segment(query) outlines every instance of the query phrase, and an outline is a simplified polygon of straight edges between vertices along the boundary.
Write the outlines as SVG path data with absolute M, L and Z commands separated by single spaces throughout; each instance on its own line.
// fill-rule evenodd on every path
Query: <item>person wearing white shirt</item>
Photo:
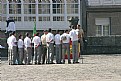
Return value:
M 51 28 L 49 28 L 48 33 L 46 36 L 47 48 L 47 53 L 48 51 L 47 58 L 47 63 L 50 64 L 54 64 L 53 59 L 54 61 L 54 35 L 50 32 L 52 32 Z
M 25 53 L 24 59 L 25 63 L 26 64 L 30 64 L 32 56 L 32 48 L 31 43 L 32 43 L 30 38 L 29 37 L 29 33 L 26 33 L 26 36 L 24 40 Z
M 47 45 L 46 40 L 46 36 L 48 32 L 49 31 L 45 30 L 42 32 L 45 33 L 41 36 L 42 48 L 42 64 L 46 63 L 45 62 L 45 58 L 47 60 L 46 58 L 47 54 Z
M 63 63 L 65 63 L 65 56 L 67 50 L 68 61 L 68 64 L 71 64 L 70 55 L 70 37 L 68 33 L 70 32 L 67 30 L 66 29 L 62 35 L 61 35 L 60 39 L 62 43 L 62 55 Z
M 21 35 L 19 35 L 18 46 L 19 59 L 19 64 L 23 64 L 24 54 L 24 49 L 23 36 Z
M 61 63 L 61 45 L 60 36 L 60 32 L 61 31 L 57 30 L 57 34 L 55 36 L 55 41 L 56 53 L 56 63 L 59 64 Z
M 6 35 L 8 35 L 14 31 L 16 31 L 15 25 L 15 21 L 12 19 L 8 18 L 9 19 L 5 21 L 7 22 L 6 33 L 5 31 Z
M 72 26 L 72 30 L 69 32 L 70 38 L 71 36 L 72 45 L 72 49 L 73 59 L 73 63 L 79 63 L 78 60 L 78 33 L 75 29 L 75 26 Z
M 8 33 L 10 31 L 15 31 L 15 22 L 10 22 L 7 29 Z
M 41 54 L 42 56 L 41 51 L 41 43 L 39 35 L 41 34 L 37 33 L 36 36 L 33 37 L 32 43 L 34 43 L 34 56 L 35 64 L 41 64 Z
M 18 59 L 17 50 L 17 41 L 15 35 L 16 37 L 16 33 L 14 32 L 12 32 L 12 36 L 10 36 L 10 37 L 7 42 L 8 42 L 8 44 L 11 50 L 11 54 L 10 55 L 11 61 L 12 63 L 10 64 L 15 65 L 16 64 L 16 60 L 19 61 Z
M 8 48 L 8 61 L 10 66 L 12 63 L 12 46 L 10 42 L 12 40 L 10 39 L 12 35 L 12 33 L 9 33 L 9 36 L 7 40 Z

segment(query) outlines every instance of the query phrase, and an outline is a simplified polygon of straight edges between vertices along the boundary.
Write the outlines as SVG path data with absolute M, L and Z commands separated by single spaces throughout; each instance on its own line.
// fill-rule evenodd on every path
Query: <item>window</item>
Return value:
M 21 1 L 19 0 L 9 0 L 9 14 L 21 14 Z
M 53 19 L 53 21 L 64 21 L 64 17 L 62 16 L 54 16 Z
M 1 4 L 1 12 L 2 14 L 6 14 L 6 13 L 7 7 L 6 9 L 7 4 Z
M 102 26 L 100 25 L 96 25 L 96 29 L 97 27 L 96 32 L 96 36 L 101 36 L 102 34 Z
M 50 0 L 38 0 L 39 3 L 43 2 L 50 3 Z
M 39 21 L 50 21 L 50 17 L 46 17 L 48 16 L 44 17 L 39 17 Z
M 64 12 L 64 4 L 55 3 L 57 4 L 53 4 L 53 14 L 63 14 Z
M 45 4 L 47 3 L 43 4 L 38 4 L 38 13 L 41 14 L 50 14 L 50 4 Z
M 67 0 L 67 13 L 70 14 L 78 14 L 78 7 L 79 3 L 78 5 L 78 0 Z
M 15 17 L 16 22 L 17 21 L 21 21 L 21 17 Z
M 62 0 L 52 0 L 53 3 L 52 7 L 53 5 L 53 14 L 63 14 L 64 12 L 64 1 Z
M 26 3 L 35 3 L 37 1 L 35 0 L 23 0 L 25 4 Z
M 103 25 L 103 35 L 105 36 L 109 35 L 109 25 Z
M 96 18 L 95 22 L 96 20 L 95 24 L 96 22 L 96 36 L 106 36 L 110 35 L 110 29 L 109 18 Z
M 24 0 L 24 14 L 36 14 L 36 0 Z
M 25 16 L 24 19 L 24 21 L 32 21 L 36 20 L 36 17 Z
M 34 4 L 24 4 L 24 14 L 35 14 L 36 12 L 36 5 Z
M 21 21 L 21 17 L 17 16 L 12 17 L 11 15 L 9 18 L 14 20 L 17 21 Z M 5 20 L 5 19 L 4 18 L 4 20 Z
M 96 36 L 108 36 L 110 34 L 109 31 L 109 25 L 96 25 L 96 29 L 97 27 L 96 32 Z
M 1 17 L 1 21 L 6 21 L 6 17 Z

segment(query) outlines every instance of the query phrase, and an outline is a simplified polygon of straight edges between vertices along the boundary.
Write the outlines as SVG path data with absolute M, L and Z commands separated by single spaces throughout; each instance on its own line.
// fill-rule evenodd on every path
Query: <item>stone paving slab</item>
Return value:
M 121 54 L 117 54 L 119 55 L 83 55 L 84 59 L 83 60 L 84 64 L 81 64 L 81 60 L 80 59 L 80 64 L 58 64 L 40 65 L 8 65 L 7 61 L 3 60 L 1 65 L 0 63 L 1 68 L 0 66 L 0 71 L 1 81 L 121 81 Z

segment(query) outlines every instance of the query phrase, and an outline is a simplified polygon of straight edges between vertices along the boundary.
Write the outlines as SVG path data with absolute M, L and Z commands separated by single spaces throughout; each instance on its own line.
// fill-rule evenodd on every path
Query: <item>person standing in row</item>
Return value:
M 41 51 L 41 43 L 39 35 L 41 34 L 37 33 L 35 37 L 33 38 L 32 43 L 34 43 L 34 56 L 35 64 L 41 64 L 41 54 L 42 56 Z
M 82 28 L 82 27 L 79 26 L 81 25 L 77 25 L 77 29 L 76 30 L 78 33 L 78 39 L 80 43 L 80 56 L 82 54 L 83 48 L 83 42 L 84 32 Z
M 16 38 L 16 34 L 15 30 L 12 34 L 11 39 L 12 48 L 13 54 L 13 65 L 16 64 L 16 60 L 19 64 L 19 62 L 17 50 L 17 42 Z
M 57 34 L 55 36 L 55 41 L 56 53 L 56 62 L 57 64 L 61 64 L 61 45 L 60 36 L 60 32 L 61 31 L 57 30 Z
M 62 49 L 62 57 L 64 65 L 65 63 L 65 56 L 67 50 L 68 61 L 68 64 L 71 64 L 70 55 L 70 40 L 69 31 L 67 30 L 66 29 L 62 35 L 61 35 Z
M 75 26 L 72 25 L 72 29 L 69 33 L 69 34 L 71 38 L 72 44 L 72 48 L 73 60 L 73 65 L 75 63 L 79 63 L 78 60 L 78 33 L 75 29 Z
M 15 35 L 16 37 L 16 35 L 15 31 L 11 33 L 13 34 L 9 37 L 7 42 L 10 48 L 9 47 L 10 51 L 10 56 L 11 62 L 10 60 L 11 63 L 9 64 L 15 65 L 16 63 L 16 61 L 18 61 L 17 55 L 18 57 L 17 53 L 18 55 L 17 50 L 17 41 Z
M 47 48 L 48 53 L 47 56 L 47 63 L 50 64 L 54 64 L 53 59 L 54 61 L 54 35 L 50 32 L 52 32 L 51 28 L 49 28 L 48 33 L 46 36 Z M 51 61 L 50 62 L 50 60 L 51 60 Z
M 27 31 L 26 36 L 24 40 L 25 52 L 24 61 L 25 59 L 25 64 L 30 64 L 32 56 L 32 48 L 31 43 L 32 45 L 31 39 L 28 37 L 30 36 L 28 32 Z
M 47 46 L 46 40 L 46 36 L 48 32 L 47 31 L 47 30 L 42 31 L 45 33 L 41 36 L 42 48 L 42 64 L 46 63 L 45 62 L 46 57 L 47 53 L 47 48 L 46 44 Z
M 19 35 L 18 46 L 19 59 L 19 64 L 23 64 L 23 61 L 24 57 L 23 59 L 24 55 L 24 49 L 23 36 L 21 35 Z
M 12 35 L 12 33 L 9 33 L 9 36 L 7 40 L 8 48 L 8 61 L 10 66 L 12 63 L 12 46 L 10 42 L 12 40 L 10 39 Z

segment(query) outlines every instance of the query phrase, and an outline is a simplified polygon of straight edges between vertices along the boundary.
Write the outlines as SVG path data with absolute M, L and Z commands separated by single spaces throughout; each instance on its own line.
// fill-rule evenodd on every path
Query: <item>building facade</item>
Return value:
M 121 0 L 88 0 L 86 3 L 86 22 L 87 36 L 104 36 L 117 35 L 121 35 L 121 31 L 120 33 L 121 29 Z
M 11 18 L 15 20 L 16 26 L 16 30 L 33 30 L 34 22 L 35 20 L 36 22 L 36 26 L 37 30 L 42 30 L 47 29 L 51 27 L 53 30 L 57 30 L 58 29 L 63 30 L 69 28 L 70 23 L 69 25 L 68 19 L 72 17 L 78 17 L 79 19 L 80 20 L 80 0 L 2 0 L 0 1 L 1 5 L 1 10 L 0 26 L 1 30 L 5 30 L 6 26 L 6 20 L 9 18 Z M 80 25 L 80 21 L 79 22 Z
M 0 0 L 0 30 L 2 30 L 3 32 L 0 32 L 0 37 L 2 37 L 4 35 L 4 31 L 6 28 L 6 21 L 8 18 L 12 18 L 15 19 L 16 29 L 16 30 L 21 32 L 21 31 L 25 30 L 26 31 L 30 30 L 31 33 L 32 31 L 34 26 L 34 22 L 36 19 L 36 26 L 37 30 L 42 30 L 47 29 L 51 27 L 53 30 L 57 30 L 59 29 L 61 30 L 68 29 L 70 24 L 69 25 L 68 19 L 72 17 L 78 17 L 79 19 L 79 23 L 82 27 L 85 33 L 85 37 L 87 40 L 88 41 L 84 43 L 84 53 L 86 54 L 90 53 L 88 54 L 97 53 L 95 54 L 102 53 L 100 54 L 107 53 L 111 53 L 109 54 L 116 53 L 114 54 L 119 53 L 121 54 L 121 0 Z
M 16 26 L 16 30 L 33 30 L 34 24 L 34 20 L 36 20 L 36 24 L 37 30 L 42 30 L 47 29 L 51 27 L 53 30 L 57 30 L 58 29 L 63 30 L 69 28 L 69 24 L 68 19 L 72 17 L 78 17 L 79 19 L 79 23 L 83 28 L 85 32 L 86 36 L 104 36 L 115 35 L 119 35 L 121 34 L 120 29 L 121 31 L 121 0 L 0 0 L 0 22 L 0 28 L 1 30 L 5 30 L 6 28 L 6 21 L 8 18 L 12 18 L 15 19 Z
M 85 44 L 84 47 L 85 45 L 84 53 L 87 54 L 121 54 L 121 31 L 120 33 L 121 29 L 121 0 L 82 0 L 83 2 L 84 3 L 80 5 L 83 5 L 82 9 L 83 13 L 82 15 L 83 15 L 82 17 L 83 21 L 82 25 L 83 25 L 86 36 L 87 42 L 83 43 Z

